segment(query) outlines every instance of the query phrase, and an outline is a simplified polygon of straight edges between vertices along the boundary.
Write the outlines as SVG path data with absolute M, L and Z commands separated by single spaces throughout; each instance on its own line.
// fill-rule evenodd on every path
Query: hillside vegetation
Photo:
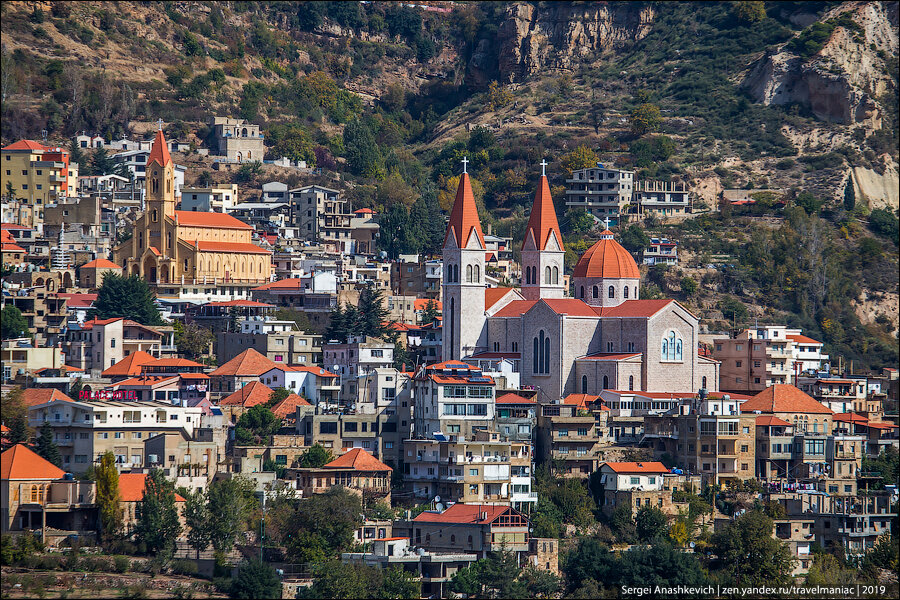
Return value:
M 839 2 L 431 3 L 432 11 L 390 2 L 165 2 L 6 2 L 2 4 L 2 135 L 4 143 L 42 134 L 62 143 L 81 129 L 115 138 L 162 119 L 169 135 L 202 144 L 210 131 L 205 121 L 213 114 L 243 117 L 263 125 L 270 158 L 285 156 L 324 168 L 323 180 L 344 189 L 357 207 L 372 206 L 384 214 L 382 246 L 390 255 L 408 251 L 437 252 L 441 235 L 433 228 L 435 211 L 451 204 L 461 157 L 467 156 L 484 225 L 520 241 L 542 157 L 549 160 L 552 189 L 566 237 L 569 267 L 592 240 L 593 222 L 581 212 L 565 210 L 562 191 L 567 173 L 599 160 L 638 171 L 638 177 L 686 183 L 697 193 L 699 217 L 679 223 L 641 223 L 640 231 L 674 237 L 686 253 L 681 270 L 648 272 L 646 294 L 671 294 L 697 310 L 713 330 L 732 322 L 787 321 L 826 341 L 830 352 L 865 367 L 897 365 L 897 226 L 895 185 L 897 174 L 897 8 L 893 3 Z M 724 188 L 765 188 L 778 190 L 749 209 L 717 210 L 717 192 Z M 188 154 L 189 178 L 229 178 L 197 155 Z M 246 168 L 237 174 L 245 193 L 271 175 Z M 90 157 L 81 156 L 83 171 L 91 171 Z

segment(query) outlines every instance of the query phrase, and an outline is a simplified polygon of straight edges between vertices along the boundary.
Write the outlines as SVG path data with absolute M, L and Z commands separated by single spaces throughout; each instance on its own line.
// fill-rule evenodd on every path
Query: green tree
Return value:
M 469 597 L 523 598 L 528 596 L 524 581 L 519 580 L 522 570 L 518 563 L 515 553 L 505 548 L 499 550 L 489 554 L 488 558 L 479 560 L 454 574 L 450 586 L 453 592 L 465 594 Z
M 712 541 L 712 549 L 724 565 L 725 570 L 736 585 L 782 585 L 789 582 L 794 560 L 786 543 L 779 539 L 773 538 L 774 522 L 760 511 L 754 510 L 740 516 L 714 535 Z
M 266 405 L 258 405 L 252 407 L 241 415 L 235 427 L 235 444 L 241 446 L 267 444 L 271 443 L 271 437 L 281 428 L 281 419 L 277 418 Z
M 389 599 L 399 599 L 422 598 L 421 582 L 415 574 L 406 570 L 399 566 L 394 566 L 382 571 L 382 580 L 380 588 L 375 597 Z
M 334 459 L 331 451 L 316 443 L 303 453 L 299 459 L 299 464 L 300 468 L 319 468 Z
M 420 324 L 424 326 L 433 323 L 441 316 L 441 312 L 435 300 L 429 299 L 425 306 L 421 319 Z
M 115 162 L 108 154 L 107 150 L 104 148 L 100 148 L 95 150 L 92 156 L 90 164 L 92 173 L 94 175 L 104 175 L 112 173 L 115 167 Z
M 764 20 L 766 17 L 765 2 L 761 1 L 737 1 L 733 3 L 734 14 L 741 22 L 748 23 L 755 23 Z
M 358 319 L 352 335 L 378 337 L 384 337 L 388 330 L 387 326 L 390 314 L 383 301 L 383 290 L 370 286 L 363 290 L 360 295 L 358 309 Z
M 145 546 L 149 554 L 156 555 L 164 561 L 168 561 L 174 554 L 176 541 L 181 530 L 176 504 L 174 487 L 173 483 L 167 480 L 162 470 L 154 468 L 147 475 L 141 503 L 138 509 L 138 517 L 135 529 L 135 534 L 137 541 Z
M 0 329 L 2 329 L 2 339 L 8 339 L 22 337 L 27 337 L 29 335 L 29 328 L 27 319 L 23 316 L 20 310 L 11 304 L 7 304 L 0 312 Z
M 383 176 L 382 158 L 379 148 L 372 131 L 364 122 L 357 118 L 347 124 L 344 129 L 343 138 L 349 169 L 355 174 L 370 177 Z
M 857 583 L 858 571 L 848 566 L 838 557 L 829 553 L 820 551 L 813 554 L 813 562 L 809 569 L 805 583 L 807 587 L 827 586 L 832 587 L 853 585 Z
M 507 89 L 502 86 L 496 81 L 492 81 L 489 85 L 489 88 L 487 94 L 487 102 L 489 110 L 493 111 L 508 105 L 513 99 L 512 93 Z
M 330 558 L 337 558 L 340 553 L 353 544 L 355 531 L 362 522 L 361 516 L 363 509 L 361 499 L 344 488 L 337 486 L 322 494 L 317 494 L 299 503 L 288 520 L 289 524 L 290 537 L 282 540 L 292 560 L 300 562 L 320 562 Z
M 266 143 L 271 145 L 270 153 L 276 158 L 286 157 L 293 161 L 306 161 L 308 167 L 314 167 L 316 159 L 314 152 L 315 145 L 308 132 L 298 124 L 275 124 L 270 126 L 266 133 Z
M 662 121 L 661 115 L 659 107 L 654 104 L 649 103 L 645 103 L 636 107 L 630 114 L 630 127 L 633 134 L 640 135 L 655 131 L 658 129 Z
M 880 536 L 872 548 L 868 551 L 863 560 L 862 567 L 865 572 L 872 574 L 878 569 L 884 569 L 890 572 L 896 573 L 898 568 L 898 560 L 900 560 L 900 553 L 896 538 L 889 533 L 885 533 Z M 877 577 L 871 577 L 873 580 Z
M 10 430 L 8 438 L 10 444 L 24 443 L 27 442 L 30 436 L 25 416 L 19 416 L 9 419 L 10 425 L 9 424 Z
M 691 297 L 696 293 L 698 289 L 698 285 L 696 281 L 692 277 L 688 276 L 684 276 L 681 281 L 681 287 L 686 296 Z
M 27 408 L 24 401 L 24 390 L 17 386 L 12 388 L 5 394 L 0 396 L 0 415 L 2 415 L 3 424 L 7 425 L 10 429 L 8 440 L 10 444 L 14 444 L 26 442 L 30 436 L 30 432 L 27 423 Z
M 133 320 L 145 325 L 162 325 L 163 321 L 154 302 L 154 296 L 147 282 L 138 275 L 125 276 L 109 272 L 105 274 L 99 290 L 97 299 L 94 303 L 94 308 L 88 316 L 103 319 L 121 317 Z
M 238 599 L 280 599 L 282 595 L 282 581 L 273 567 L 257 559 L 251 559 L 239 568 L 237 577 L 232 581 L 230 589 L 230 597 Z
M 209 535 L 210 541 L 216 551 L 222 553 L 228 552 L 232 549 L 239 534 L 246 530 L 246 522 L 256 504 L 253 483 L 244 477 L 233 477 L 235 478 L 218 480 L 208 486 L 208 510 L 211 517 L 209 528 Z
M 313 572 L 313 584 L 308 588 L 299 590 L 297 597 L 315 599 L 360 599 L 386 597 L 377 595 L 380 590 L 382 582 L 382 573 L 378 568 L 368 566 L 348 564 L 338 560 L 332 560 L 317 565 Z
M 121 505 L 121 498 L 119 488 L 119 474 L 115 464 L 115 456 L 110 450 L 102 455 L 94 472 L 96 484 L 97 503 L 99 511 L 102 535 L 108 540 L 115 536 L 121 531 L 123 522 L 123 509 Z
M 665 538 L 667 531 L 667 517 L 658 507 L 644 506 L 637 512 L 634 517 L 636 533 L 641 541 L 650 542 Z
M 175 342 L 179 352 L 192 359 L 208 354 L 210 351 L 210 346 L 214 340 L 214 335 L 210 329 L 201 326 L 194 323 L 183 324 L 179 321 L 174 321 Z
M 815 197 L 812 193 L 806 191 L 799 193 L 795 200 L 795 204 L 801 207 L 809 215 L 817 214 L 821 209 L 824 203 L 824 201 Z
M 632 224 L 626 228 L 624 232 L 620 235 L 620 242 L 622 246 L 632 253 L 639 253 L 649 246 L 651 240 L 642 227 L 636 224 Z
M 872 211 L 869 216 L 869 226 L 872 231 L 880 236 L 888 238 L 896 244 L 898 243 L 898 235 L 900 235 L 900 221 L 894 213 L 887 209 L 879 208 Z
M 190 546 L 196 550 L 198 561 L 201 553 L 211 544 L 211 529 L 213 522 L 213 518 L 209 509 L 207 492 L 201 490 L 196 490 L 185 495 L 184 516 L 187 529 L 187 540 Z
M 852 175 L 849 176 L 845 185 L 844 194 L 844 208 L 848 211 L 852 211 L 856 205 L 856 197 L 854 184 Z
M 36 453 L 58 467 L 62 467 L 62 457 L 58 447 L 54 440 L 54 430 L 49 421 L 45 421 L 40 430 L 35 449 Z
M 561 165 L 569 178 L 574 171 L 587 168 L 595 167 L 599 160 L 599 156 L 588 146 L 582 144 L 561 158 Z

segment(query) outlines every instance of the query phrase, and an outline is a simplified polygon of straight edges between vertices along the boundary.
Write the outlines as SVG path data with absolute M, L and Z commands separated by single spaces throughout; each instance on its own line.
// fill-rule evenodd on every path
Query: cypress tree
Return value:
M 121 530 L 123 519 L 123 513 L 119 488 L 119 474 L 115 464 L 115 456 L 111 451 L 107 451 L 101 458 L 95 473 L 97 492 L 97 500 L 100 516 L 102 534 L 107 540 Z
M 53 429 L 49 422 L 45 422 L 40 429 L 40 434 L 37 441 L 36 449 L 36 453 L 44 458 L 58 467 L 62 467 L 62 458 L 58 447 L 55 443 L 53 437 Z
M 848 177 L 845 187 L 844 194 L 844 206 L 847 211 L 852 211 L 855 207 L 856 201 L 855 190 L 852 175 Z

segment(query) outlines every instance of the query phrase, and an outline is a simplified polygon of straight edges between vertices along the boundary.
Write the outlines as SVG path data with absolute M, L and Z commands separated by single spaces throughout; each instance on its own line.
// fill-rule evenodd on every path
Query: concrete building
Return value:
M 392 368 L 394 360 L 394 345 L 379 338 L 365 337 L 350 337 L 346 343 L 335 343 L 323 342 L 322 351 L 322 360 L 324 365 L 338 375 L 341 388 L 339 402 L 344 406 L 365 401 L 367 385 L 366 378 L 377 369 Z
M 475 553 L 480 559 L 503 548 L 524 558 L 529 551 L 530 540 L 529 521 L 527 516 L 511 507 L 500 505 L 470 504 L 456 503 L 442 510 L 426 511 L 409 521 L 395 521 L 394 536 L 408 536 L 412 543 L 429 551 L 442 552 L 460 552 Z
M 684 216 L 692 211 L 692 196 L 685 183 L 645 180 L 639 180 L 634 182 L 632 205 L 639 215 L 645 216 L 652 215 L 664 218 Z
M 649 246 L 643 250 L 642 257 L 643 264 L 648 265 L 654 265 L 658 264 L 669 265 L 678 265 L 677 242 L 669 240 L 668 238 L 651 238 L 651 242 Z
M 70 163 L 68 151 L 60 147 L 53 147 L 31 140 L 21 140 L 2 148 L 0 152 L 2 165 L 0 169 L 0 186 L 5 197 L 9 186 L 15 191 L 15 198 L 19 200 L 17 218 L 13 222 L 42 231 L 42 227 L 45 208 L 62 198 L 76 195 L 78 175 L 78 163 Z
M 294 321 L 278 321 L 261 318 L 250 318 L 240 321 L 241 331 L 237 332 L 224 331 L 217 334 L 216 343 L 216 351 L 220 361 L 227 361 L 250 348 L 277 364 L 288 365 L 305 365 L 310 366 L 322 363 L 322 335 L 299 330 Z
M 670 472 L 661 462 L 606 462 L 600 464 L 599 468 L 603 497 L 597 501 L 605 514 L 611 515 L 617 506 L 623 505 L 630 506 L 633 514 L 643 506 L 656 507 L 668 514 L 675 514 L 672 505 L 672 492 L 664 489 L 664 476 Z
M 566 180 L 566 206 L 582 208 L 597 219 L 601 220 L 608 217 L 613 225 L 618 223 L 621 215 L 627 212 L 632 200 L 635 185 L 634 172 L 605 166 L 599 162 L 596 167 L 588 168 L 574 171 L 571 178 Z
M 601 445 L 601 435 L 594 415 L 585 404 L 574 403 L 539 404 L 538 413 L 536 444 L 536 457 L 548 464 L 549 468 L 558 475 L 586 478 L 597 469 L 599 449 Z
M 182 188 L 180 210 L 196 212 L 207 212 L 230 213 L 238 202 L 238 189 L 236 184 L 219 184 L 213 187 L 201 188 Z
M 130 354 L 140 351 L 159 358 L 162 346 L 168 341 L 168 337 L 158 330 L 125 318 L 114 318 L 102 320 L 95 318 L 80 325 L 70 325 L 63 347 L 67 359 L 67 363 L 83 370 L 100 372 L 118 363 Z
M 336 486 L 341 486 L 362 497 L 380 499 L 390 503 L 392 468 L 377 459 L 363 449 L 355 448 L 318 468 L 300 468 L 288 474 L 286 478 L 295 480 L 296 488 L 301 491 L 304 498 L 313 494 L 324 493 Z
M 289 195 L 292 214 L 291 223 L 300 228 L 300 234 L 305 240 L 320 243 L 337 253 L 356 254 L 352 232 L 351 221 L 354 217 L 350 201 L 341 197 L 339 190 L 314 185 L 289 190 Z
M 35 347 L 29 338 L 14 338 L 2 341 L 0 345 L 0 363 L 2 363 L 2 382 L 6 383 L 18 378 L 24 378 L 38 370 L 47 367 L 58 368 L 65 364 L 65 359 L 61 348 L 55 346 L 51 347 Z
M 265 154 L 264 137 L 260 132 L 259 126 L 249 123 L 243 119 L 235 119 L 217 116 L 210 119 L 210 124 L 213 129 L 212 133 L 214 144 L 211 151 L 217 155 L 224 157 L 231 162 L 262 161 Z
M 470 437 L 479 429 L 486 429 L 491 426 L 495 417 L 495 383 L 492 378 L 484 375 L 480 369 L 459 361 L 446 361 L 419 369 L 414 377 L 413 394 L 415 401 L 415 431 L 417 436 L 431 437 L 437 433 Z

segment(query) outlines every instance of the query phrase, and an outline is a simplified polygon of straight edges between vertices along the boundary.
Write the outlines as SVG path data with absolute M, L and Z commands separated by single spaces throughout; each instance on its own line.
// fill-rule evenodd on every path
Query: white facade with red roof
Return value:
M 474 362 L 487 356 L 501 356 L 515 362 L 520 370 L 522 385 L 540 389 L 541 401 L 554 401 L 572 392 L 598 394 L 605 389 L 692 393 L 701 388 L 719 391 L 718 361 L 698 355 L 699 319 L 674 300 L 639 300 L 640 271 L 633 257 L 615 241 L 613 233 L 607 229 L 576 265 L 573 278 L 577 298 L 567 297 L 562 281 L 562 243 L 545 176 L 542 176 L 523 246 L 523 291 L 506 288 L 487 288 L 483 275 L 483 238 L 467 174 L 462 174 L 444 245 L 443 359 Z

